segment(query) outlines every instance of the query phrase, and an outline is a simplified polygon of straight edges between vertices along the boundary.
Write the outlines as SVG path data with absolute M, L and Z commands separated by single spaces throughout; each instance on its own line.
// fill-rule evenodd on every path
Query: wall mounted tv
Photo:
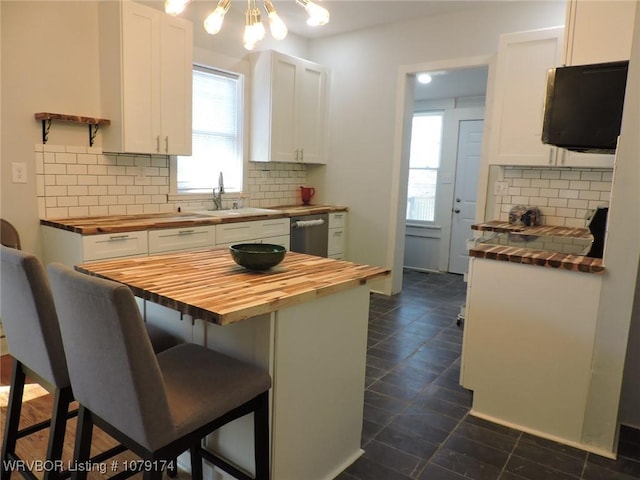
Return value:
M 561 67 L 549 70 L 547 78 L 547 88 L 544 111 L 542 142 L 575 151 L 599 153 L 614 153 L 620 131 L 628 67 L 628 61 Z

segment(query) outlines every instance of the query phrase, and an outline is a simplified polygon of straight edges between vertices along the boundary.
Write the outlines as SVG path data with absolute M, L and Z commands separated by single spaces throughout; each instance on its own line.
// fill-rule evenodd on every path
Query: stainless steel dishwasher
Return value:
M 291 217 L 290 238 L 290 251 L 325 257 L 328 255 L 328 214 L 320 214 L 302 215 Z

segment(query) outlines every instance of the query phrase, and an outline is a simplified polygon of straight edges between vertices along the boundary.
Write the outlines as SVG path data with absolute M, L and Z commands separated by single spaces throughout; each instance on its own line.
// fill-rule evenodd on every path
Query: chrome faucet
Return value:
M 219 177 L 219 183 L 218 192 L 216 195 L 216 187 L 213 188 L 213 210 L 222 210 L 222 194 L 224 194 L 223 172 L 220 172 Z

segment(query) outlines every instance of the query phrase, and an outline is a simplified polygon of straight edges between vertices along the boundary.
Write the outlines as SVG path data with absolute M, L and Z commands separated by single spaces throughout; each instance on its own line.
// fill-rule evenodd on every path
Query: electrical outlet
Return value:
M 12 183 L 27 183 L 26 163 L 22 162 L 12 162 Z
M 494 184 L 494 192 L 493 190 L 494 195 L 506 195 L 508 192 L 508 186 L 509 188 L 508 182 L 504 181 L 496 181 Z

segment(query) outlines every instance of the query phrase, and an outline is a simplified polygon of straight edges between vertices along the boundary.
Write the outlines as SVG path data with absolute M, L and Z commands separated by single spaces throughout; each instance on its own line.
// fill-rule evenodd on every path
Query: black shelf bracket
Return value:
M 42 140 L 43 144 L 46 144 L 48 140 L 48 137 L 52 122 L 52 120 L 50 119 L 43 119 L 42 122 Z

